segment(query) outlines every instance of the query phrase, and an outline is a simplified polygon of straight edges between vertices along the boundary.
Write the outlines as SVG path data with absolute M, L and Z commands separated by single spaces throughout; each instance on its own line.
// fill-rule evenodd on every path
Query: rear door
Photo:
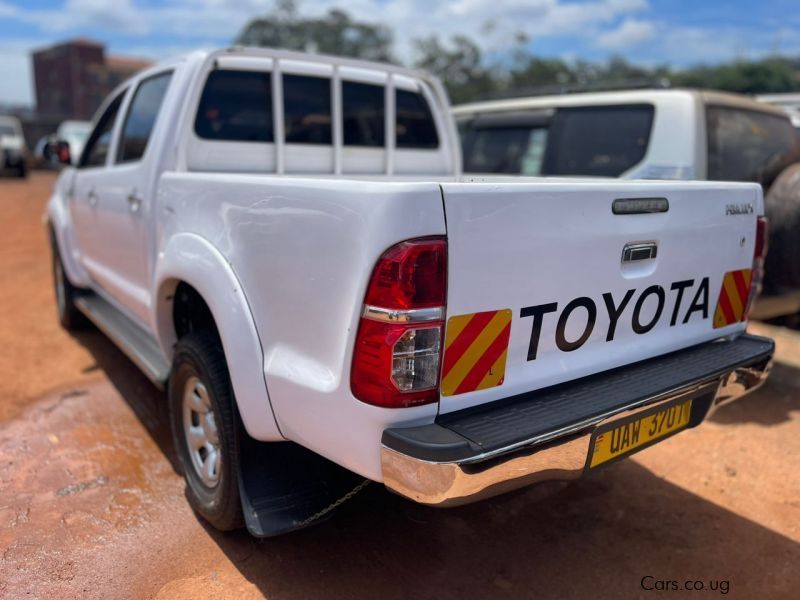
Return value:
M 147 160 L 147 153 L 162 103 L 171 79 L 172 70 L 149 75 L 135 84 L 129 101 L 123 105 L 123 112 L 110 163 L 92 179 L 96 198 L 96 214 L 100 228 L 97 233 L 102 248 L 94 256 L 94 276 L 103 288 L 126 309 L 143 321 L 147 321 L 150 296 L 149 285 L 149 224 L 153 218 L 153 174 L 158 166 L 156 160 Z
M 724 183 L 509 182 L 500 179 L 484 183 L 448 183 L 442 184 L 448 233 L 448 298 L 440 412 L 448 412 L 586 376 L 740 331 L 747 297 L 755 242 L 756 216 L 764 211 L 758 186 Z

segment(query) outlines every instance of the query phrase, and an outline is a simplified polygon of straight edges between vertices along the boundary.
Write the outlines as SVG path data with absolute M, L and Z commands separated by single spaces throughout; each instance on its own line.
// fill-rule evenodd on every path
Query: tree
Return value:
M 688 69 L 674 74 L 673 81 L 676 85 L 691 87 L 699 87 L 754 94 L 759 93 L 775 93 L 796 91 L 800 90 L 800 73 L 798 73 L 797 64 L 786 58 L 772 57 L 755 62 L 738 61 L 716 66 L 702 66 Z
M 634 64 L 620 56 L 613 56 L 605 62 L 593 62 L 536 56 L 531 51 L 530 38 L 523 30 L 512 34 L 497 31 L 497 24 L 490 21 L 483 25 L 480 45 L 465 35 L 456 35 L 445 40 L 435 35 L 411 41 L 414 66 L 427 70 L 441 78 L 455 104 L 492 96 L 536 93 L 561 93 L 579 88 L 592 89 L 615 87 L 668 84 L 689 87 L 717 89 L 751 94 L 800 91 L 800 58 L 769 57 L 758 61 L 739 61 L 713 66 L 700 66 L 674 71 L 665 66 L 647 67 Z M 355 21 L 345 10 L 333 9 L 319 17 L 300 17 L 297 0 L 276 0 L 275 9 L 269 14 L 249 21 L 236 40 L 236 44 L 274 47 L 355 57 L 371 60 L 393 62 L 391 29 L 385 25 Z M 500 38 L 499 44 L 488 41 Z
M 383 25 L 364 23 L 355 21 L 344 10 L 332 9 L 322 17 L 309 18 L 299 17 L 297 0 L 280 0 L 272 13 L 252 20 L 246 25 L 235 41 L 238 45 L 263 46 L 362 58 L 367 60 L 392 61 L 392 36 L 389 28 Z
M 497 81 L 484 65 L 481 51 L 477 44 L 465 36 L 459 35 L 452 37 L 448 45 L 443 44 L 436 35 L 414 40 L 413 44 L 415 56 L 414 66 L 432 73 L 441 79 L 454 103 L 458 103 L 474 99 L 492 92 L 497 86 Z

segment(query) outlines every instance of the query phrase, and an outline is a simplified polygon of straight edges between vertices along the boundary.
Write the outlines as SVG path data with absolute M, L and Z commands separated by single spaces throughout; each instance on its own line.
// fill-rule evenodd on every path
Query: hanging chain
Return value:
M 302 527 L 310 524 L 326 515 L 351 499 L 371 483 L 371 480 L 365 479 L 351 490 L 325 508 L 297 524 L 298 527 Z

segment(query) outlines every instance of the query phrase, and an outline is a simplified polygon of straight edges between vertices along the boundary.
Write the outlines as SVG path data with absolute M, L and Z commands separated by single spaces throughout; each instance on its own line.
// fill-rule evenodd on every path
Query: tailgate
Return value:
M 441 414 L 590 375 L 741 331 L 754 250 L 757 215 L 763 214 L 760 186 L 749 184 L 698 182 L 509 182 L 500 179 L 497 183 L 442 183 L 448 240 L 448 297 L 440 408 Z

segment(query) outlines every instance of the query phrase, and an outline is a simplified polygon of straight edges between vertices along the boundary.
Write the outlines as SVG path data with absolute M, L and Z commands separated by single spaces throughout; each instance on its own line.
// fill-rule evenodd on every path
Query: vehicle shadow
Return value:
M 722 424 L 730 424 L 751 422 L 766 426 L 775 425 L 790 421 L 790 411 L 800 411 L 800 369 L 784 363 L 775 362 L 767 380 L 761 388 L 728 406 L 722 407 L 710 418 L 711 422 Z
M 664 480 L 633 461 L 623 461 L 575 482 L 543 484 L 465 507 L 438 509 L 418 505 L 387 492 L 375 483 L 340 508 L 330 521 L 277 538 L 255 539 L 244 530 L 223 534 L 198 521 L 242 576 L 268 598 L 500 598 L 545 597 L 561 598 L 648 597 L 663 580 L 681 586 L 688 580 L 704 582 L 706 586 L 728 586 L 730 597 L 795 598 L 800 585 L 800 544 Z M 100 333 L 90 331 L 74 336 L 95 357 L 96 367 L 103 370 L 175 469 L 175 460 L 166 413 L 166 398 Z M 775 382 L 714 416 L 717 422 L 757 421 L 769 424 L 782 422 L 799 404 L 794 394 L 779 408 L 763 401 L 773 386 L 798 384 L 797 370 L 776 364 Z M 670 596 L 698 595 L 685 592 Z
M 177 460 L 172 443 L 168 414 L 167 398 L 165 392 L 158 390 L 142 372 L 135 366 L 119 348 L 104 335 L 93 327 L 86 330 L 73 333 L 74 339 L 90 353 L 96 362 L 89 370 L 102 370 L 145 428 L 150 436 L 170 463 L 174 471 L 178 474 Z
M 653 586 L 657 580 L 728 582 L 732 597 L 794 598 L 800 582 L 800 544 L 667 482 L 628 460 L 575 482 L 546 484 L 465 507 L 445 510 L 419 506 L 392 495 L 376 484 L 351 501 L 330 521 L 309 529 L 273 539 L 254 540 L 245 533 L 223 534 L 209 532 L 238 570 L 268 598 L 495 598 L 544 597 L 562 598 L 647 597 L 642 585 Z

